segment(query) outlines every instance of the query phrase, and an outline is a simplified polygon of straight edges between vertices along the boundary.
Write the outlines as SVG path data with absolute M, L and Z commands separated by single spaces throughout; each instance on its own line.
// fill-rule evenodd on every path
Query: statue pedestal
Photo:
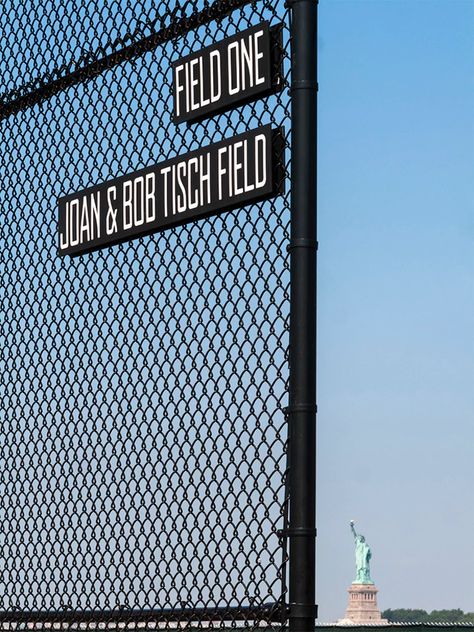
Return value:
M 344 621 L 351 622 L 355 624 L 373 624 L 384 625 L 388 623 L 388 620 L 382 619 L 380 611 L 377 605 L 377 601 L 376 597 L 378 590 L 373 584 L 353 584 L 348 588 L 349 598 L 349 602 Z

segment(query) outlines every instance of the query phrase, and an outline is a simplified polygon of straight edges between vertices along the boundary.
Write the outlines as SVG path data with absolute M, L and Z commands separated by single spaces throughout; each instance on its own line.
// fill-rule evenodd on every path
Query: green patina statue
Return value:
M 370 567 L 369 562 L 372 556 L 370 548 L 365 541 L 365 537 L 363 535 L 357 534 L 354 528 L 354 521 L 350 520 L 350 525 L 355 541 L 356 574 L 356 579 L 351 583 L 356 584 L 374 584 L 370 576 Z

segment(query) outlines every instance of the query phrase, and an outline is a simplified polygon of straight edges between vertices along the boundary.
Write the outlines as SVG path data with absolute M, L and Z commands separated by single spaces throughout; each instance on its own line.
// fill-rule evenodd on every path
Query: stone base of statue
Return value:
M 338 623 L 357 624 L 372 624 L 383 625 L 388 624 L 388 620 L 382 619 L 380 611 L 377 605 L 377 600 L 376 596 L 378 591 L 374 584 L 360 584 L 354 583 L 348 588 L 349 598 L 349 603 L 345 614 L 345 618 Z

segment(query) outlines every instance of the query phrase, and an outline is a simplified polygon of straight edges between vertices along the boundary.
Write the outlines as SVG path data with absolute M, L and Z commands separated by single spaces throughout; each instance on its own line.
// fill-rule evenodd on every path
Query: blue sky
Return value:
M 474 2 L 470 0 L 321 0 L 319 7 L 319 217 L 318 484 L 318 598 L 321 622 L 342 617 L 347 604 L 346 589 L 354 578 L 353 544 L 348 523 L 353 518 L 373 549 L 372 574 L 379 589 L 379 607 L 458 608 L 474 611 L 474 250 Z

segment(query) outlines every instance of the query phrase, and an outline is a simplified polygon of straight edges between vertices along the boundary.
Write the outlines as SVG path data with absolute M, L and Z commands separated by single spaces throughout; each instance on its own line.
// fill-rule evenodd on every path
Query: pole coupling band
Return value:
M 286 415 L 290 414 L 294 412 L 307 412 L 315 414 L 317 413 L 317 405 L 313 404 L 302 404 L 298 405 L 290 406 L 283 408 L 283 413 Z
M 311 618 L 317 618 L 318 605 L 314 604 L 290 603 L 289 606 L 289 613 L 290 619 Z
M 287 245 L 286 250 L 289 252 L 294 249 L 299 248 L 304 248 L 311 249 L 317 251 L 318 249 L 318 241 L 311 239 L 301 238 L 299 239 L 294 239 Z
M 284 4 L 285 9 L 286 8 L 291 8 L 292 6 L 302 2 L 318 5 L 319 4 L 319 0 L 286 0 Z
M 312 90 L 318 92 L 319 88 L 318 82 L 311 80 L 293 80 L 289 90 L 290 93 L 294 92 L 298 90 Z
M 287 527 L 289 528 L 278 530 L 276 535 L 280 538 L 297 537 L 301 537 L 316 538 L 317 534 L 317 528 L 291 527 Z

